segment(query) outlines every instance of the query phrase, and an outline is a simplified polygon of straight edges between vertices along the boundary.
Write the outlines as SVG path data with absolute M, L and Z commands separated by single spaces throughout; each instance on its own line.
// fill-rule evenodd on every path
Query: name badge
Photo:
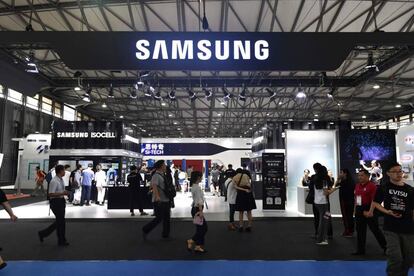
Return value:
M 362 198 L 359 194 L 357 197 L 356 195 L 356 205 L 358 206 L 362 206 Z

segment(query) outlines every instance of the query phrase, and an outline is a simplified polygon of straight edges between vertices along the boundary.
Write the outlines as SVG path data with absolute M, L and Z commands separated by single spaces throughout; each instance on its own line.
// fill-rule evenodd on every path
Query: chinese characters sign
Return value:
M 164 144 L 156 143 L 143 143 L 145 144 L 141 144 L 141 153 L 144 155 L 164 155 Z

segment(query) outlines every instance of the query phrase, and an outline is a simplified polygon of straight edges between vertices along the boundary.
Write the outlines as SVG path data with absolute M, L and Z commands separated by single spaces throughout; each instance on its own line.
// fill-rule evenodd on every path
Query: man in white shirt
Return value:
M 65 189 L 63 178 L 65 174 L 64 166 L 58 164 L 55 169 L 56 175 L 50 182 L 49 187 L 48 194 L 50 202 L 50 207 L 56 218 L 55 222 L 45 229 L 38 232 L 38 235 L 40 242 L 43 242 L 44 238 L 48 236 L 55 230 L 57 231 L 58 243 L 59 246 L 68 246 L 69 244 L 65 237 L 65 200 L 64 196 L 69 194 Z
M 97 165 L 96 168 L 95 178 L 94 179 L 96 184 L 97 192 L 97 204 L 100 205 L 104 205 L 104 202 L 105 190 L 103 186 L 106 185 L 107 179 L 105 171 L 104 172 L 101 168 L 101 165 Z

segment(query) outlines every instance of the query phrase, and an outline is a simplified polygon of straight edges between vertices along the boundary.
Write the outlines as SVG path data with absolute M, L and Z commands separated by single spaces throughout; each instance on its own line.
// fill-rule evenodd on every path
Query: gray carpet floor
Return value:
M 81 220 L 67 221 L 67 236 L 70 246 L 63 248 L 56 245 L 57 239 L 54 233 L 41 244 L 38 239 L 36 232 L 49 225 L 51 221 L 41 220 L 21 220 L 15 223 L 4 220 L 0 220 L 0 244 L 3 248 L 2 255 L 9 260 L 193 260 L 202 259 L 219 260 L 223 259 L 229 260 L 385 260 L 382 251 L 369 231 L 367 241 L 367 254 L 362 257 L 355 257 L 349 254 L 355 250 L 356 238 L 345 238 L 341 236 L 342 226 L 340 219 L 334 219 L 334 236 L 329 245 L 323 247 L 315 245 L 315 240 L 310 237 L 313 232 L 312 220 L 307 218 L 279 218 L 256 220 L 252 233 L 241 233 L 228 231 L 224 222 L 208 222 L 209 228 L 206 238 L 206 248 L 209 252 L 200 256 L 186 250 L 186 239 L 190 238 L 195 230 L 191 221 L 173 220 L 171 228 L 171 240 L 166 241 L 161 239 L 161 224 L 143 241 L 141 229 L 146 221 L 132 220 Z

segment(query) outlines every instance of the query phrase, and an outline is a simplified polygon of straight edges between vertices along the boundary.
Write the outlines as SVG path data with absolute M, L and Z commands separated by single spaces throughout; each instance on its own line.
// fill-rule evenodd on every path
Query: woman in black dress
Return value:
M 239 232 L 243 232 L 244 228 L 243 220 L 243 216 L 244 212 L 247 212 L 248 224 L 246 228 L 246 232 L 251 232 L 252 224 L 252 214 L 251 210 L 256 209 L 256 204 L 252 193 L 250 177 L 240 168 L 236 170 L 236 175 L 233 179 L 233 182 L 237 191 L 236 203 L 235 210 L 239 212 Z
M 14 214 L 10 205 L 4 192 L 0 189 L 0 203 L 4 208 L 7 212 L 9 214 L 10 218 L 13 222 L 17 220 L 17 218 Z M 0 255 L 0 270 L 7 266 L 7 263 L 3 261 L 2 257 Z M 0 247 L 0 251 L 2 250 Z

